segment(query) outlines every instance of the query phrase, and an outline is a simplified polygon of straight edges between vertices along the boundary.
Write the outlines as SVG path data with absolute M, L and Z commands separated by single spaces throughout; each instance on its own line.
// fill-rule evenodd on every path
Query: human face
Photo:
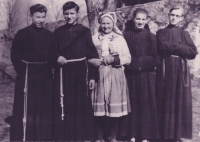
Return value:
M 67 23 L 70 24 L 75 24 L 78 17 L 78 12 L 77 14 L 76 8 L 72 8 L 72 9 L 67 10 L 63 12 L 64 17 Z
M 183 10 L 181 9 L 176 9 L 172 11 L 171 10 L 171 14 L 170 12 L 168 16 L 169 16 L 169 22 L 171 25 L 175 25 L 179 24 L 179 21 L 180 23 L 183 19 Z
M 104 34 L 108 34 L 113 30 L 114 24 L 112 20 L 108 17 L 103 17 L 105 18 L 102 18 L 100 25 L 100 27 L 102 31 Z
M 31 16 L 32 20 L 33 24 L 34 24 L 39 28 L 43 27 L 43 25 L 46 19 L 46 13 L 44 12 L 36 12 Z
M 133 19 L 135 26 L 136 29 L 144 29 L 145 25 L 147 22 L 147 15 L 144 13 L 137 13 L 134 19 Z

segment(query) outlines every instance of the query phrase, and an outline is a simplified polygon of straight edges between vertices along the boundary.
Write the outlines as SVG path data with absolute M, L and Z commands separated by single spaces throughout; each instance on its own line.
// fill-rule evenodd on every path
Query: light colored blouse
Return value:
M 94 43 L 95 47 L 96 47 L 99 54 L 100 58 L 102 58 L 109 55 L 114 55 L 118 54 L 119 56 L 120 61 L 120 65 L 125 65 L 130 64 L 131 60 L 131 56 L 129 50 L 129 49 L 125 40 L 122 36 L 113 32 L 112 32 L 108 34 L 97 33 L 91 37 Z

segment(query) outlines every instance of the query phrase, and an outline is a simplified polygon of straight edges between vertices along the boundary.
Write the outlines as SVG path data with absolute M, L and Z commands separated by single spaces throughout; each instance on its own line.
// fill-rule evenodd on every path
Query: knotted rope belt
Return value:
M 189 85 L 189 69 L 187 64 L 187 60 L 182 58 L 181 59 L 181 63 L 182 73 L 183 85 L 184 87 L 188 87 Z M 164 57 L 162 60 L 163 64 L 163 68 L 162 66 L 163 70 L 163 77 L 165 80 L 165 60 Z M 180 57 L 175 55 L 171 55 L 171 57 L 180 58 Z
M 61 119 L 64 120 L 64 101 L 63 103 L 64 99 L 63 86 L 63 71 L 61 66 L 60 69 L 60 103 L 62 110 Z M 68 62 L 75 62 L 82 61 L 86 59 L 86 57 L 82 57 L 84 58 L 76 59 L 72 59 L 66 61 Z
M 29 62 L 22 60 L 22 62 L 26 64 L 26 71 L 25 78 L 24 93 L 24 108 L 23 123 L 23 141 L 26 141 L 26 130 L 27 116 L 27 105 L 28 91 L 28 65 L 31 64 L 45 64 L 48 62 Z
M 37 65 L 35 64 L 45 64 L 48 62 L 29 62 L 22 60 L 22 62 L 26 64 L 26 71 L 25 78 L 24 93 L 24 108 L 23 123 L 23 141 L 26 141 L 26 131 L 27 115 L 27 106 L 28 90 L 28 65 L 30 64 L 34 65 L 33 64 Z M 62 66 L 60 69 L 60 96 L 61 101 L 60 103 L 62 108 L 62 112 L 61 117 L 63 121 L 64 119 L 64 109 L 63 96 L 64 98 L 63 89 L 63 79 Z M 66 61 L 68 62 L 73 62 L 82 61 L 86 59 L 86 57 L 82 57 L 84 58 L 76 59 L 72 59 Z

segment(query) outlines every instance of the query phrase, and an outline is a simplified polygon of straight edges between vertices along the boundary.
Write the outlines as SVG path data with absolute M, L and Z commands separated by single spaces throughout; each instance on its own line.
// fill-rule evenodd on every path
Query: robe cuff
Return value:
M 119 55 L 113 55 L 114 59 L 114 63 L 113 61 L 112 65 L 120 65 L 120 60 Z

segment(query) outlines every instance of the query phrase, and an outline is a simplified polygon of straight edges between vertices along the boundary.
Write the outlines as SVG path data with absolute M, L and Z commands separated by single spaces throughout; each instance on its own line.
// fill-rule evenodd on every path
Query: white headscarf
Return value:
M 112 20 L 114 24 L 113 29 L 114 32 L 120 35 L 122 35 L 122 33 L 119 29 L 116 24 L 117 22 L 117 17 L 115 13 L 116 12 L 110 12 L 106 13 L 100 16 L 99 21 L 100 24 L 101 22 L 104 17 L 108 17 Z

